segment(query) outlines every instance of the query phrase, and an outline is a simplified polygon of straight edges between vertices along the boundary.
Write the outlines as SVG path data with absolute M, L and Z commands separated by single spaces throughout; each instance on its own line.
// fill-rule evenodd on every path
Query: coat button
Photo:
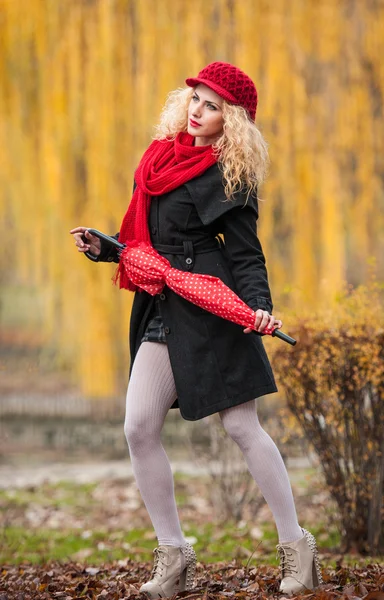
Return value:
M 151 229 L 151 232 L 154 236 L 157 232 L 157 229 L 154 225 Z
M 187 265 L 191 265 L 192 263 L 192 258 L 187 257 L 185 261 Z
M 159 297 L 160 297 L 161 300 L 165 300 L 166 297 L 164 293 L 161 293 Z
M 165 331 L 166 334 L 169 334 L 170 332 L 170 328 L 169 327 L 165 327 L 164 331 Z

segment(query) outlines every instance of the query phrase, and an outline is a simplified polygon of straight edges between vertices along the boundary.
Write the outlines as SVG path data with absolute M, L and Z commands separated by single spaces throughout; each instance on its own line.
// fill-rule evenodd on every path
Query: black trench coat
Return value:
M 251 196 L 245 205 L 245 194 L 238 193 L 233 201 L 226 200 L 220 168 L 215 164 L 203 174 L 165 195 L 152 198 L 149 219 L 150 234 L 153 245 L 176 268 L 219 277 L 254 310 L 260 308 L 272 312 L 272 303 L 263 251 L 257 236 L 256 223 L 258 216 L 257 198 Z M 244 334 L 242 327 L 214 315 L 192 304 L 165 287 L 159 301 L 178 398 L 173 407 L 179 406 L 182 417 L 188 420 L 195 420 L 277 390 L 271 367 L 259 334 Z M 156 298 L 144 292 L 137 292 L 133 303 L 130 326 L 131 369 Z M 117 261 L 117 257 L 103 247 L 99 260 Z M 217 234 L 223 234 L 224 244 L 218 242 Z

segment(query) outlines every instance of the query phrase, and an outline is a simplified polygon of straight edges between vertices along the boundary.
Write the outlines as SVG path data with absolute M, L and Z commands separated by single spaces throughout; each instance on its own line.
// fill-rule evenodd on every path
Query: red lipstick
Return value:
M 193 127 L 198 127 L 202 126 L 200 124 L 196 122 L 191 119 L 190 120 L 190 125 Z

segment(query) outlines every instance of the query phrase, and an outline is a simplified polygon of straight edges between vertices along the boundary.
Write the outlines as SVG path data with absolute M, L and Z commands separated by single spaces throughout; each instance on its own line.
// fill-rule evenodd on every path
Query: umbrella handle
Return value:
M 103 233 L 98 230 L 91 228 L 87 230 L 91 235 L 93 235 L 104 241 L 106 243 L 113 246 L 118 250 L 118 254 L 120 255 L 121 251 L 125 248 L 125 244 L 120 243 L 114 238 Z M 85 252 L 85 255 L 93 261 L 97 262 L 98 258 L 94 255 L 89 252 Z M 87 244 L 88 241 L 85 237 L 84 240 Z
M 274 329 L 272 333 L 271 334 L 272 337 L 277 337 L 286 342 L 294 346 L 297 342 L 297 340 L 284 333 L 278 329 Z

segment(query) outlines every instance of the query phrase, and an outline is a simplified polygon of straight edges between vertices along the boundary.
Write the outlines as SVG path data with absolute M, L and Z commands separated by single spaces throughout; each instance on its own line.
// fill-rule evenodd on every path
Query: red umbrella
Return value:
M 128 247 L 94 229 L 88 229 L 90 233 L 117 247 L 120 253 L 120 258 L 129 279 L 134 285 L 152 295 L 159 294 L 163 289 L 165 285 L 182 297 L 196 305 L 218 316 L 243 326 L 254 329 L 255 317 L 255 311 L 244 302 L 219 278 L 203 274 L 182 271 L 172 267 L 169 261 L 158 253 L 152 246 L 142 243 L 134 247 Z M 262 333 L 275 336 L 293 345 L 297 341 L 275 328 L 265 328 Z

